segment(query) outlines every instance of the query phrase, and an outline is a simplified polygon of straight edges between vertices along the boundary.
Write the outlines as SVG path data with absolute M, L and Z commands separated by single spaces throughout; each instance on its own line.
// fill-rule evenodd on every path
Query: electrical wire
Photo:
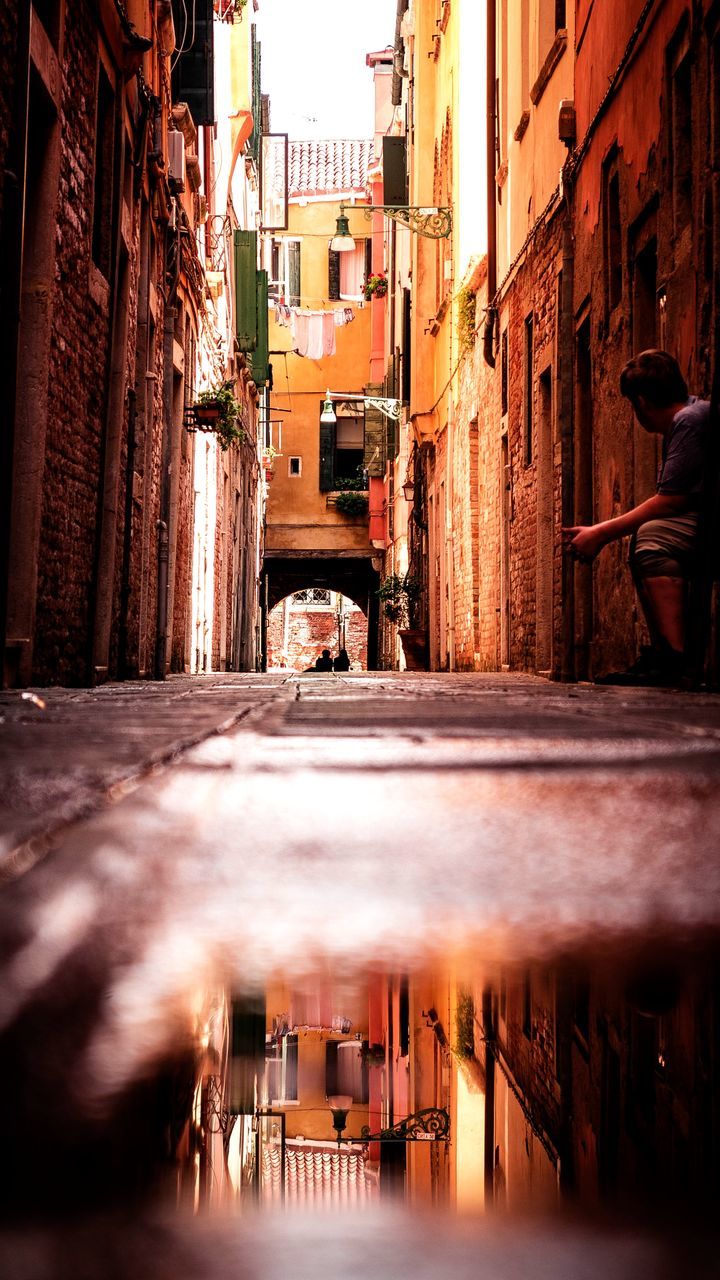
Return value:
M 189 51 L 194 46 L 196 35 L 196 0 L 192 0 L 192 37 L 188 46 L 184 43 L 188 30 L 188 17 L 186 0 L 181 0 L 185 23 L 183 34 L 180 43 L 176 47 L 175 53 L 171 63 L 171 70 L 173 70 L 181 55 Z

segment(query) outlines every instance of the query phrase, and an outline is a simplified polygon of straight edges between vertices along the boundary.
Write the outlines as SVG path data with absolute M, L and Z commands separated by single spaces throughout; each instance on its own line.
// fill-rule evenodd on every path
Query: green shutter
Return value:
M 257 325 L 257 345 L 252 357 L 253 379 L 258 387 L 264 386 L 268 378 L 269 344 L 268 317 L 268 274 L 266 270 L 256 271 Z
M 407 166 L 406 137 L 391 135 L 383 137 L 383 203 L 388 206 L 403 206 L 407 204 Z
M 340 300 L 340 253 L 329 249 L 328 262 L 328 300 Z
M 326 492 L 333 488 L 334 480 L 334 465 L 335 437 L 336 429 L 335 424 L 320 423 L 320 458 L 319 489 Z
M 387 430 L 392 428 L 391 422 L 376 408 L 366 404 L 365 410 L 364 465 L 370 476 L 383 477 L 385 470 Z M 364 391 L 367 396 L 384 397 L 385 390 L 382 384 L 368 384 Z
M 300 242 L 291 240 L 287 243 L 288 265 L 288 274 L 286 303 L 292 307 L 299 307 L 301 302 L 301 249 Z
M 235 230 L 234 236 L 235 266 L 236 332 L 238 344 L 241 351 L 247 353 L 255 350 L 258 342 L 257 275 L 257 232 Z
M 261 42 L 256 39 L 256 27 L 252 24 L 251 31 L 252 96 L 253 131 L 250 140 L 250 149 L 257 167 L 260 159 L 260 142 L 262 131 L 262 104 L 261 81 Z

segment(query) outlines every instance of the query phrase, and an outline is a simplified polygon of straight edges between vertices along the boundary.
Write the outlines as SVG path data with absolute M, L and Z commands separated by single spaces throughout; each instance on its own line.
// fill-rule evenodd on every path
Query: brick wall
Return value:
M 52 336 L 49 372 L 49 394 L 36 622 L 35 679 L 44 684 L 85 682 L 89 676 L 98 505 L 105 412 L 110 314 L 109 292 L 90 260 L 93 200 L 97 42 L 96 20 L 89 4 L 77 1 L 66 6 L 62 94 L 59 124 L 61 151 Z
M 287 654 L 283 656 L 283 603 L 271 611 L 268 622 L 268 668 L 283 666 L 298 670 L 304 670 L 314 664 L 324 648 L 329 648 L 333 657 L 338 654 L 338 630 L 335 610 L 309 609 L 305 611 L 295 610 L 290 611 Z M 363 670 L 367 668 L 367 619 L 361 611 L 354 611 L 347 617 L 347 650 L 351 663 L 359 663 Z
M 553 559 L 553 655 L 557 666 L 559 651 L 559 587 L 561 578 L 560 485 L 559 455 L 557 449 L 557 309 L 560 262 L 561 218 L 556 218 L 539 231 L 507 291 L 501 311 L 501 329 L 507 327 L 508 359 L 508 402 L 507 429 L 509 460 L 509 591 L 510 595 L 509 654 L 511 667 L 531 671 L 537 669 L 538 557 L 550 553 Z M 542 441 L 543 408 L 540 375 L 549 378 L 551 427 L 548 437 L 552 483 L 553 534 L 550 547 L 538 544 L 538 474 Z M 532 316 L 533 330 L 532 411 L 532 452 L 529 460 L 527 433 L 526 321 Z M 496 368 L 496 381 L 501 381 L 502 369 Z

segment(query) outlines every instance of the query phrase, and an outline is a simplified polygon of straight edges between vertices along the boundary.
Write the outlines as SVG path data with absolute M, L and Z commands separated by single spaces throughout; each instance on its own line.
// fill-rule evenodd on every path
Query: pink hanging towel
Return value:
M 295 351 L 299 356 L 307 357 L 309 353 L 309 341 L 310 333 L 309 329 L 310 313 L 306 312 L 295 312 Z
M 309 359 L 320 360 L 324 353 L 323 334 L 324 314 L 321 312 L 306 312 L 308 324 L 308 338 L 306 354 Z
M 336 352 L 336 343 L 334 314 L 332 311 L 324 312 L 322 317 L 323 323 L 323 356 L 333 356 Z

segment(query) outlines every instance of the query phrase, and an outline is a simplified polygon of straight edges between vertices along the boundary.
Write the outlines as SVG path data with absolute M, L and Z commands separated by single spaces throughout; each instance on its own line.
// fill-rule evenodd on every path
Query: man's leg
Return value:
M 655 644 L 660 640 L 674 653 L 680 656 L 684 652 L 685 640 L 686 582 L 682 577 L 666 575 L 642 577 L 639 580 L 641 603 L 645 612 L 652 640 Z

